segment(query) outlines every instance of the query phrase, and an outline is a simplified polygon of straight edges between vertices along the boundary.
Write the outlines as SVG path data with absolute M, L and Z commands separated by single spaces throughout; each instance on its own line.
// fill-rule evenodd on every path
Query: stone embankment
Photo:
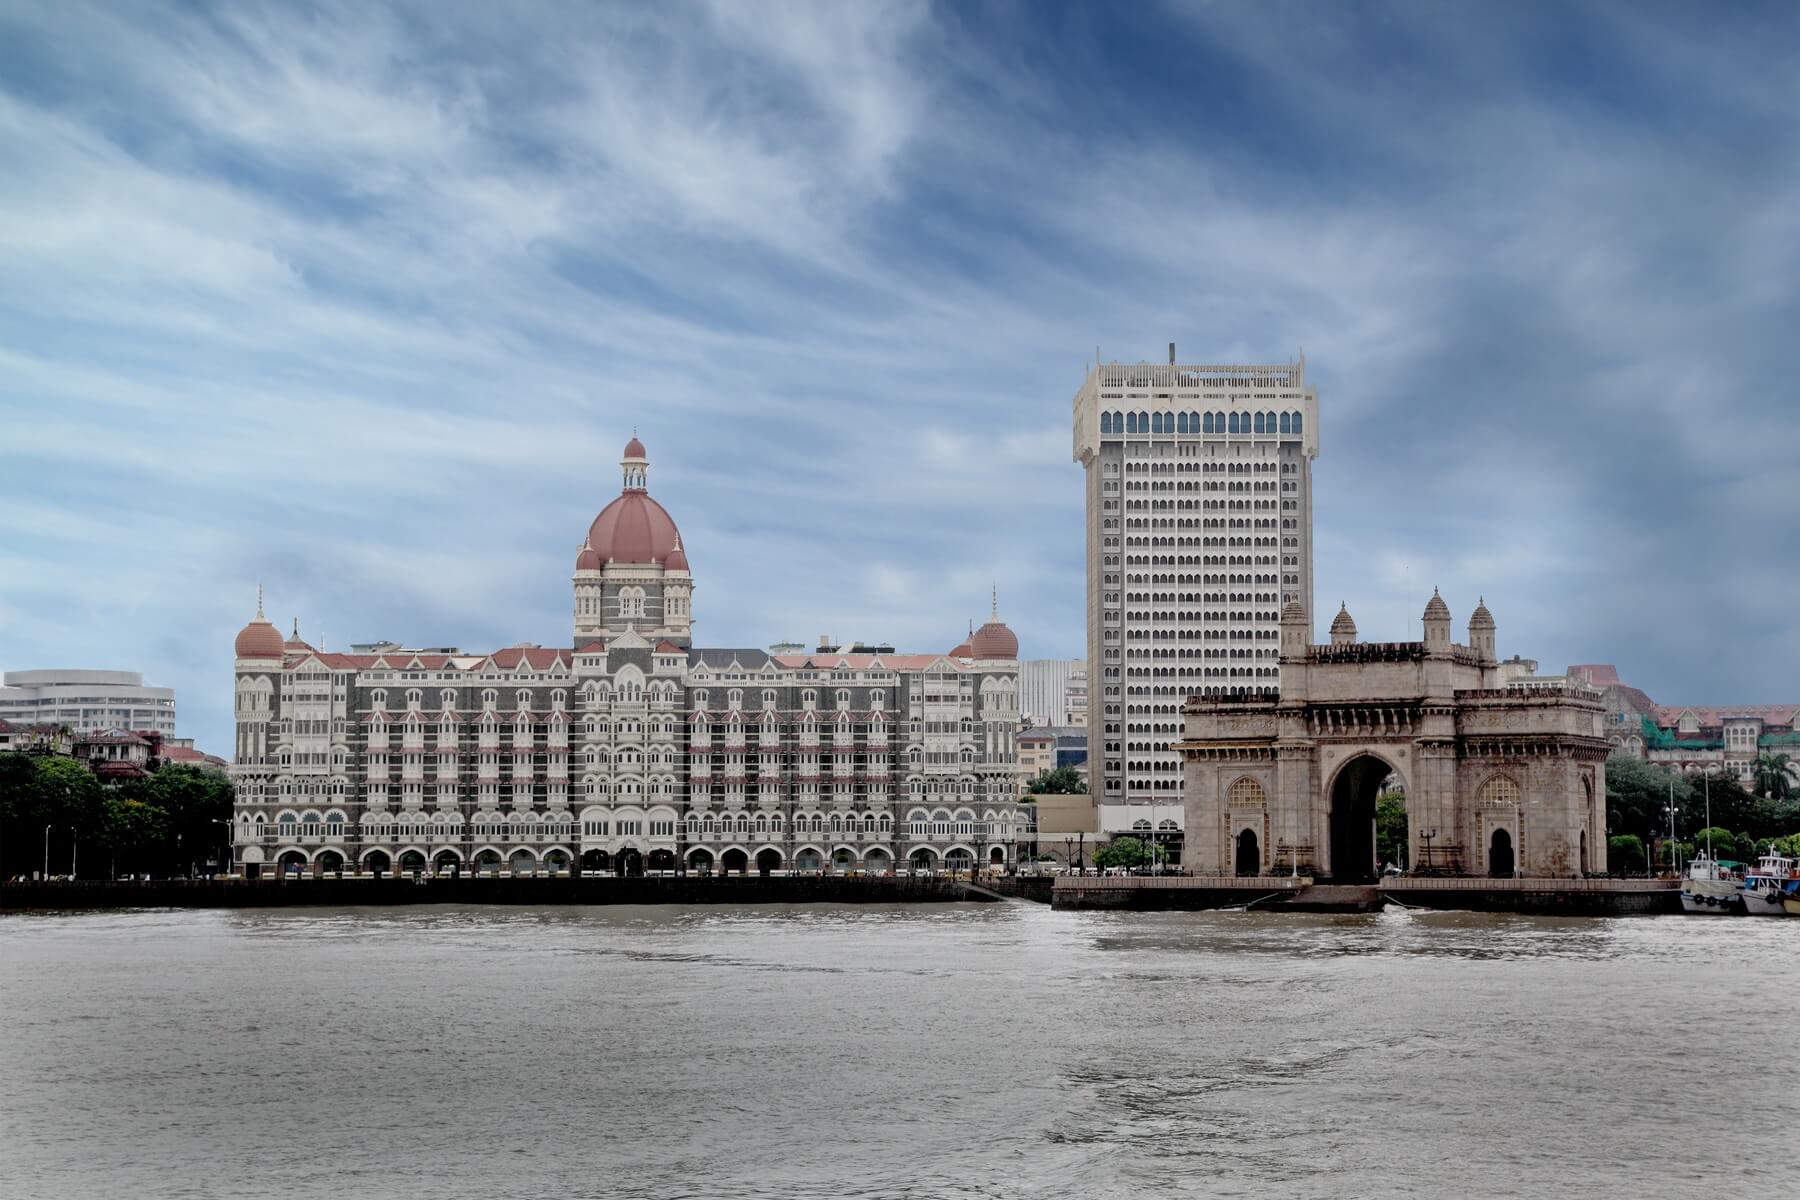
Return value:
M 1191 910 L 1238 908 L 1322 912 L 1368 912 L 1391 903 L 1400 907 L 1558 915 L 1649 915 L 1680 912 L 1678 883 L 1671 880 L 1570 879 L 1391 878 L 1377 885 L 1353 886 L 1318 884 L 1306 877 L 1270 876 L 1057 877 L 1052 897 L 1053 907 L 1070 909 Z
M 148 908 L 249 908 L 306 905 L 342 906 L 442 904 L 506 904 L 510 905 L 900 903 L 994 902 L 999 895 L 954 879 L 941 877 L 755 876 L 688 876 L 638 877 L 585 876 L 572 878 L 502 877 L 251 880 L 94 881 L 0 884 L 0 911 Z

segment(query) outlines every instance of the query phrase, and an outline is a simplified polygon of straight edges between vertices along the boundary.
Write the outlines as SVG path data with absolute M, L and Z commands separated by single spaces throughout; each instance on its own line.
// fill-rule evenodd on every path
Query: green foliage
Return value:
M 233 791 L 225 776 L 185 765 L 165 766 L 152 775 L 114 788 L 101 784 L 85 766 L 73 759 L 46 755 L 0 754 L 0 878 L 43 870 L 46 826 L 49 830 L 49 872 L 66 873 L 74 856 L 84 877 L 101 877 L 113 872 L 191 873 L 199 863 L 222 856 L 228 831 L 214 822 L 231 819 Z
M 1044 771 L 1026 786 L 1026 792 L 1034 795 L 1053 794 L 1082 794 L 1086 792 L 1086 785 L 1079 772 L 1072 767 L 1065 766 Z
M 1103 868 L 1117 867 L 1129 869 L 1151 865 L 1153 849 L 1158 863 L 1165 861 L 1167 856 L 1166 848 L 1159 845 L 1153 846 L 1135 837 L 1123 836 L 1114 838 L 1096 852 L 1093 857 L 1094 865 Z
M 1612 873 L 1626 874 L 1644 871 L 1647 866 L 1646 848 L 1642 839 L 1634 835 L 1614 835 L 1608 839 L 1609 856 L 1608 863 Z
M 1789 771 L 1790 760 L 1787 754 L 1761 754 L 1754 761 L 1753 770 L 1756 792 L 1771 800 L 1786 799 L 1794 789 Z
M 1672 795 L 1678 809 L 1677 830 L 1705 823 L 1691 816 L 1694 806 L 1691 785 L 1685 776 L 1627 756 L 1614 755 L 1606 760 L 1605 771 L 1609 830 L 1614 834 L 1632 834 L 1647 838 L 1667 834 L 1668 823 L 1664 810 Z
M 1715 827 L 1710 829 L 1704 829 L 1694 834 L 1693 843 L 1699 849 L 1704 851 L 1708 845 L 1709 834 L 1711 840 L 1712 854 L 1715 859 L 1732 860 L 1740 860 L 1744 857 L 1740 850 L 1739 839 L 1727 829 Z
M 1408 823 L 1404 793 L 1390 792 L 1378 796 L 1376 803 L 1376 828 L 1377 854 L 1383 864 L 1391 863 L 1404 870 L 1408 867 Z

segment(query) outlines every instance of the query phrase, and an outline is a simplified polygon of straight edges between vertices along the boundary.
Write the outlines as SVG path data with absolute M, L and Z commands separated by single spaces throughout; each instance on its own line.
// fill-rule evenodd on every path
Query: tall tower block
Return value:
M 1319 450 L 1318 396 L 1305 384 L 1305 360 L 1281 365 L 1193 365 L 1176 363 L 1172 344 L 1169 364 L 1099 364 L 1089 370 L 1073 401 L 1073 456 L 1085 469 L 1090 756 L 1090 787 L 1101 805 L 1174 804 L 1181 799 L 1182 764 L 1169 745 L 1181 736 L 1181 706 L 1189 696 L 1260 695 L 1278 690 L 1283 610 L 1297 604 L 1309 631 L 1313 621 L 1311 465 Z

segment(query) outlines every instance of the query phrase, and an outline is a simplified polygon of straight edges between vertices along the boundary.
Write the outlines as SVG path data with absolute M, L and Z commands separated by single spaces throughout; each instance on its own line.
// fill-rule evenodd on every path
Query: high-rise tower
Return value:
M 1290 602 L 1299 605 L 1310 630 L 1313 612 L 1311 463 L 1318 453 L 1317 396 L 1304 382 L 1304 361 L 1282 365 L 1177 365 L 1172 344 L 1169 364 L 1104 364 L 1091 369 L 1073 400 L 1073 451 L 1086 472 L 1087 604 L 1089 680 L 1090 786 L 1101 804 L 1165 804 L 1180 800 L 1181 759 L 1167 747 L 1180 736 L 1182 703 L 1191 695 L 1225 696 L 1269 693 L 1278 689 L 1282 611 Z

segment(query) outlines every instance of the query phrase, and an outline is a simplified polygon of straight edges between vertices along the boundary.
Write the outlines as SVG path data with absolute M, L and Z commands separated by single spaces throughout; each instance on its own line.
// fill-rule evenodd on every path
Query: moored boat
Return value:
M 1782 893 L 1782 902 L 1787 916 L 1800 918 L 1800 880 L 1791 880 Z
M 1787 912 L 1784 902 L 1790 883 L 1800 878 L 1795 871 L 1795 859 L 1780 854 L 1770 853 L 1759 858 L 1757 866 L 1745 873 L 1742 897 L 1745 910 L 1751 916 L 1784 916 Z
M 1690 862 L 1687 875 L 1679 887 L 1683 912 L 1713 915 L 1734 915 L 1744 913 L 1744 880 L 1738 869 L 1742 864 L 1729 861 L 1717 861 L 1704 854 Z

